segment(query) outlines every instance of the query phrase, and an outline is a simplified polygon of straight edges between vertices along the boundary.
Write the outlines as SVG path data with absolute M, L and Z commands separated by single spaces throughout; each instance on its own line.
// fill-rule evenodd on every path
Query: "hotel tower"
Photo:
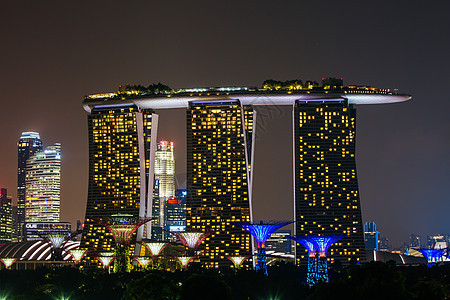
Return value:
M 251 195 L 250 164 L 253 122 L 253 109 L 249 107 L 242 107 L 240 102 L 236 100 L 226 101 L 192 101 L 187 111 L 187 219 L 187 227 L 194 230 L 211 232 L 210 236 L 204 242 L 202 248 L 204 255 L 201 259 L 203 265 L 210 267 L 224 266 L 229 264 L 226 260 L 226 256 L 246 256 L 251 255 L 251 242 L 250 235 L 232 222 L 249 222 L 251 218 Z
M 119 212 L 145 216 L 152 214 L 153 185 L 154 163 L 154 151 L 156 145 L 157 116 L 153 110 L 182 108 L 187 110 L 187 197 L 186 202 L 187 230 L 208 231 L 212 234 L 203 242 L 201 260 L 203 266 L 216 267 L 228 265 L 225 256 L 250 255 L 254 250 L 251 238 L 245 231 L 233 225 L 234 222 L 253 221 L 252 210 L 252 182 L 254 162 L 255 113 L 254 108 L 260 105 L 280 105 L 292 107 L 293 165 L 293 179 L 294 189 L 293 202 L 294 234 L 302 236 L 315 235 L 343 235 L 342 239 L 331 247 L 329 258 L 331 262 L 338 260 L 344 264 L 363 260 L 365 256 L 363 229 L 355 159 L 356 117 L 355 105 L 395 103 L 409 100 L 411 96 L 371 87 L 342 86 L 342 81 L 332 81 L 320 88 L 311 84 L 268 88 L 264 85 L 262 89 L 241 87 L 197 88 L 158 92 L 127 89 L 127 94 L 119 92 L 86 96 L 83 105 L 89 114 L 89 187 L 85 229 L 81 246 L 111 251 L 112 240 L 103 227 L 96 225 L 95 220 Z M 296 250 L 296 263 L 303 264 L 307 259 L 306 250 L 298 244 Z M 151 237 L 151 228 L 147 227 L 145 233 L 147 237 Z M 143 232 L 138 233 L 138 239 L 142 237 Z M 278 199 L 263 199 L 268 202 Z
M 115 105 L 98 105 L 89 110 L 88 121 L 89 145 L 89 179 L 88 194 L 84 228 L 80 247 L 93 249 L 99 252 L 113 250 L 114 240 L 111 234 L 100 223 L 106 221 L 112 214 L 130 214 L 136 217 L 151 216 L 153 193 L 155 152 L 156 148 L 156 130 L 158 122 L 158 116 L 150 109 L 143 109 L 132 103 L 127 104 L 122 103 Z M 135 235 L 133 240 L 151 237 L 151 225 L 149 221 L 146 226 L 142 226 Z M 137 254 L 140 248 L 135 248 Z

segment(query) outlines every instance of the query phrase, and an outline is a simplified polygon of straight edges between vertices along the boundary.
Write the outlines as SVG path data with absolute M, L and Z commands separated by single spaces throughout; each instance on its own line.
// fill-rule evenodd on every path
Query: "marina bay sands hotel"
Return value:
M 276 105 L 292 107 L 292 128 L 294 173 L 292 178 L 294 187 L 293 204 L 294 235 L 338 234 L 347 236 L 331 247 L 330 261 L 338 260 L 344 264 L 365 259 L 365 252 L 355 157 L 356 114 L 355 105 L 396 103 L 409 100 L 411 96 L 398 94 L 385 89 L 351 86 L 325 86 L 321 88 L 262 89 L 242 87 L 196 88 L 145 93 L 131 88 L 114 93 L 99 94 L 86 96 L 83 103 L 88 116 L 89 144 L 89 185 L 84 230 L 80 248 L 92 248 L 98 251 L 112 251 L 114 244 L 112 236 L 95 221 L 121 212 L 142 217 L 150 217 L 152 213 L 154 178 L 154 166 L 158 127 L 158 109 L 186 109 L 187 150 L 187 228 L 193 230 L 210 231 L 211 235 L 203 243 L 201 262 L 208 267 L 217 267 L 227 265 L 226 256 L 246 256 L 252 254 L 252 242 L 249 234 L 232 223 L 253 221 L 252 208 L 252 191 L 254 163 L 256 118 L 255 106 Z M 137 232 L 136 241 L 151 237 L 151 221 Z M 296 262 L 306 261 L 307 253 L 303 246 L 296 245 Z M 137 243 L 134 249 L 136 255 L 142 251 Z M 285 174 L 286 178 L 291 178 L 292 174 Z

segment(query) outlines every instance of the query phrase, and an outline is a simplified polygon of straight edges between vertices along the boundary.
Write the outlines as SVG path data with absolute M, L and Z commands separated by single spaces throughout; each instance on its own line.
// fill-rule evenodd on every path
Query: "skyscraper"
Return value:
M 346 265 L 352 260 L 359 261 L 364 260 L 365 252 L 356 168 L 355 157 L 356 111 L 344 98 L 318 100 L 299 100 L 295 102 L 293 113 L 294 139 L 294 155 L 295 173 L 294 180 L 295 202 L 295 235 L 347 235 L 334 244 L 330 247 L 331 252 L 330 261 L 339 260 Z M 306 261 L 307 253 L 303 247 L 297 244 L 297 263 L 303 258 L 302 263 Z
M 42 152 L 38 152 L 32 156 L 27 161 L 26 168 L 25 222 L 60 222 L 60 191 L 61 169 L 61 144 L 56 143 L 53 145 L 49 146 Z
M 42 142 L 39 133 L 33 132 L 23 132 L 21 137 L 18 143 L 18 180 L 17 203 L 17 222 L 18 226 L 17 230 L 18 240 L 21 241 L 23 236 L 23 227 L 25 220 L 25 195 L 26 173 L 26 163 L 28 159 L 36 153 L 42 151 Z
M 158 182 L 159 194 L 159 199 L 158 203 L 154 203 L 154 208 L 159 214 L 156 223 L 159 228 L 165 228 L 165 209 L 164 207 L 167 201 L 175 196 L 175 173 L 174 146 L 174 142 L 162 141 L 158 144 L 155 156 L 155 178 Z M 162 233 L 161 236 L 153 236 L 154 239 L 163 239 Z M 166 233 L 163 237 L 167 237 Z
M 164 206 L 165 210 L 165 230 L 173 232 L 178 232 L 185 231 L 186 227 L 186 208 L 187 190 L 183 189 L 177 189 L 175 192 L 175 196 L 167 200 Z M 176 238 L 171 235 L 166 237 L 171 240 L 176 240 Z
M 374 250 L 378 251 L 380 248 L 380 233 L 375 223 L 374 222 L 370 222 L 370 223 L 366 222 L 364 225 L 364 238 L 365 246 L 366 250 Z
M 100 225 L 98 221 L 111 217 L 114 213 L 130 214 L 136 217 L 151 216 L 151 210 L 153 199 L 154 176 L 153 165 L 155 160 L 156 140 L 155 142 L 158 117 L 151 109 L 142 109 L 133 104 L 117 103 L 119 104 L 102 104 L 86 109 L 89 113 L 88 118 L 89 148 L 89 182 L 85 221 L 81 243 L 81 248 L 92 248 L 98 251 L 111 251 L 114 243 L 112 236 L 105 227 Z M 146 237 L 151 238 L 151 226 L 148 222 L 145 231 Z M 142 239 L 144 231 L 143 226 L 137 231 L 137 238 Z
M 13 223 L 12 206 L 12 198 L 7 196 L 7 188 L 0 188 L 0 243 L 7 242 L 12 242 L 12 227 Z
M 240 102 L 236 100 L 226 101 L 205 101 L 191 102 L 187 114 L 187 228 L 203 231 L 212 231 L 211 235 L 204 241 L 204 252 L 205 256 L 202 260 L 203 265 L 210 267 L 216 267 L 229 264 L 223 259 L 227 256 L 246 256 L 251 254 L 251 244 L 250 235 L 239 227 L 233 225 L 233 222 L 251 222 L 251 193 L 251 183 L 249 179 L 250 168 L 249 164 L 248 139 L 252 135 L 253 113 L 245 113 Z

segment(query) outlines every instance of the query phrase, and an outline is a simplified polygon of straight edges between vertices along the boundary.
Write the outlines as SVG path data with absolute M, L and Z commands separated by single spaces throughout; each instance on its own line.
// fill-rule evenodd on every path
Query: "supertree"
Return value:
M 307 249 L 308 253 L 308 257 L 307 276 L 306 280 L 308 286 L 312 286 L 316 284 L 317 282 L 317 258 L 316 260 L 317 252 L 317 246 L 315 242 L 310 240 L 308 237 L 304 236 L 288 236 L 288 238 L 292 239 L 296 242 L 302 245 Z
M 289 236 L 298 243 L 303 245 L 308 251 L 308 258 L 307 281 L 308 286 L 312 286 L 319 282 L 329 282 L 328 271 L 326 254 L 330 246 L 337 241 L 345 237 L 345 235 L 310 235 L 308 236 Z
M 59 261 L 63 260 L 62 253 L 64 243 L 70 238 L 70 234 L 60 233 L 53 233 L 55 234 L 52 234 L 44 235 L 43 238 L 52 245 L 52 255 L 51 259 L 55 261 Z
M 8 269 L 20 258 L 0 258 L 0 260 L 4 265 L 6 269 Z
M 148 266 L 152 261 L 152 257 L 137 256 L 139 257 L 134 257 L 134 259 L 138 261 L 141 266 L 142 266 L 145 270 Z
M 327 262 L 326 254 L 330 246 L 339 240 L 345 237 L 345 235 L 322 235 L 320 236 L 310 236 L 310 240 L 316 243 L 317 247 L 317 282 L 329 282 Z
M 102 264 L 105 269 L 108 269 L 108 273 L 109 271 L 109 267 L 111 263 L 115 260 L 114 253 L 110 252 L 101 252 L 99 256 L 97 258 L 98 261 Z
M 188 268 L 187 267 L 188 265 L 192 260 L 196 258 L 196 256 L 178 256 L 177 258 L 181 265 L 182 269 Z
M 244 261 L 250 257 L 251 256 L 227 256 L 226 258 L 230 260 L 233 263 L 234 267 L 236 270 L 241 268 L 242 266 Z
M 152 261 L 152 269 L 157 269 L 160 267 L 160 263 L 159 256 L 164 248 L 168 246 L 171 243 L 165 242 L 149 241 L 151 242 L 143 242 L 142 245 L 149 251 L 152 258 L 151 263 Z
M 131 269 L 130 255 L 131 256 L 130 250 L 131 246 L 130 244 L 133 233 L 141 226 L 146 223 L 154 219 L 155 218 L 145 218 L 135 217 L 129 214 L 115 214 L 110 217 L 106 222 L 100 221 L 99 223 L 103 225 L 110 231 L 114 238 L 115 242 L 115 247 L 114 251 L 115 255 L 114 266 L 114 272 L 129 272 Z
M 447 252 L 447 249 L 415 249 L 419 252 L 427 259 L 427 266 L 430 267 L 438 263 L 439 259 L 441 259 L 443 255 Z
M 87 254 L 88 250 L 86 249 L 73 249 L 68 251 L 70 255 L 71 255 L 73 259 L 76 264 L 79 264 L 84 256 Z
M 261 271 L 267 275 L 267 271 L 266 254 L 265 245 L 267 240 L 271 234 L 280 228 L 292 223 L 294 222 L 289 221 L 280 222 L 270 221 L 265 222 L 261 221 L 258 223 L 252 223 L 248 222 L 234 223 L 236 225 L 246 230 L 255 238 L 257 245 L 256 267 L 256 271 Z
M 183 244 L 183 245 L 187 247 L 189 251 L 195 251 L 199 246 L 205 238 L 206 239 L 210 234 L 210 232 L 192 231 L 186 231 L 182 232 L 169 232 L 178 238 Z
M 169 243 L 165 242 L 143 242 L 142 244 L 148 249 L 152 257 L 153 256 L 159 256 L 163 249 L 169 245 Z

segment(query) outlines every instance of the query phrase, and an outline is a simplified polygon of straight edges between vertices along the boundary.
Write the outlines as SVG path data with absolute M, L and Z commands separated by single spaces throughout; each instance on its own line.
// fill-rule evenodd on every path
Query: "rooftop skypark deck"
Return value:
M 412 96 L 404 94 L 398 94 L 396 90 L 374 88 L 367 86 L 326 86 L 320 87 L 312 85 L 291 85 L 283 87 L 275 86 L 258 88 L 254 87 L 222 87 L 200 88 L 189 88 L 173 90 L 169 88 L 149 90 L 140 86 L 130 86 L 120 87 L 119 91 L 115 92 L 90 95 L 86 96 L 83 103 L 86 111 L 90 112 L 92 108 L 104 108 L 135 104 L 142 108 L 162 109 L 179 108 L 187 108 L 192 101 L 208 101 L 232 99 L 240 100 L 243 105 L 293 105 L 296 100 L 323 100 L 341 98 L 348 99 L 350 104 L 377 104 L 403 102 L 409 100 Z

